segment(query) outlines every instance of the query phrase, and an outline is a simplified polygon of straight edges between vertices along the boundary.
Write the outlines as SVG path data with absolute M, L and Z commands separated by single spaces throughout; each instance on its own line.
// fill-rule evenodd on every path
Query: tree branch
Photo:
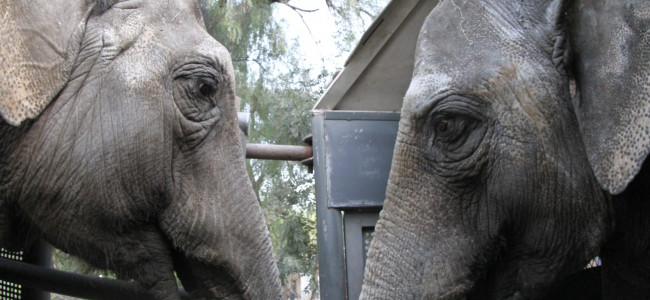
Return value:
M 295 11 L 298 12 L 315 12 L 319 10 L 317 9 L 305 9 L 289 4 L 287 0 L 268 0 L 269 5 L 270 4 L 277 3 L 283 4 Z M 328 1 L 330 0 L 325 0 Z
M 315 40 L 315 39 L 312 32 L 310 28 L 306 22 L 302 13 L 305 12 L 309 13 L 318 11 L 318 9 L 303 9 L 289 4 L 287 0 L 268 0 L 269 4 L 276 3 L 284 4 L 298 14 L 298 15 L 307 29 L 311 37 Z M 326 3 L 330 4 L 331 0 L 326 0 Z
M 290 7 L 287 3 L 287 7 L 288 6 L 291 8 L 298 14 L 309 33 L 312 38 L 313 39 L 314 39 L 313 34 L 311 30 L 305 20 L 303 15 L 301 14 L 299 10 L 297 10 L 291 6 Z M 317 9 L 312 11 L 310 12 L 317 11 Z
M 317 9 L 304 9 L 291 5 L 287 3 L 282 3 L 297 12 L 315 12 L 319 10 Z
M 265 72 L 269 70 L 267 66 L 266 68 L 260 59 L 242 58 L 233 58 L 232 61 L 233 63 L 238 62 L 253 62 L 255 63 Z
M 360 12 L 364 13 L 369 17 L 372 19 L 374 19 L 376 16 L 371 13 L 367 10 L 360 7 L 358 8 Z

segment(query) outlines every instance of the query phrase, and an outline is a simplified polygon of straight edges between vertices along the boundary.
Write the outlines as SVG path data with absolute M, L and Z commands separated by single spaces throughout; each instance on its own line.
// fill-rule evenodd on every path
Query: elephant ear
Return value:
M 650 150 L 650 3 L 644 0 L 611 1 L 589 0 L 575 1 L 567 16 L 572 52 L 572 72 L 577 84 L 577 91 L 574 96 L 574 103 L 589 161 L 602 188 L 613 194 L 620 194 L 633 179 L 640 169 Z
M 85 1 L 53 0 L 9 0 L 0 2 L 0 87 L 0 114 L 7 123 L 17 126 L 27 119 L 36 118 L 40 113 L 56 96 L 66 83 L 78 49 L 85 25 L 85 18 L 89 6 Z

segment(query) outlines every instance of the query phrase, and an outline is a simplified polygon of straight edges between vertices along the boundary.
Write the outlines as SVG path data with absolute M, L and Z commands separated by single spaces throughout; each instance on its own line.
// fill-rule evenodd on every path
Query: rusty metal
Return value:
M 303 161 L 312 157 L 313 155 L 313 151 L 311 146 L 280 145 L 262 144 L 249 144 L 246 145 L 246 158 L 253 159 L 279 160 L 294 161 Z

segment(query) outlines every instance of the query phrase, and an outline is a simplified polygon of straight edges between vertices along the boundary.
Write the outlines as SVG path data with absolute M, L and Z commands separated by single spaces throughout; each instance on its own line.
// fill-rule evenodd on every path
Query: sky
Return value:
M 324 0 L 314 0 L 310 1 L 302 1 L 298 4 L 300 8 L 308 10 L 318 9 L 314 12 L 301 12 L 303 19 L 296 11 L 285 5 L 278 5 L 275 12 L 282 20 L 288 40 L 298 39 L 299 50 L 304 57 L 306 62 L 314 67 L 322 68 L 323 64 L 323 60 L 328 61 L 328 65 L 342 66 L 344 61 L 340 61 L 336 59 L 338 52 L 333 38 L 335 31 L 335 26 L 334 19 L 326 5 Z M 292 4 L 298 1 L 291 1 Z
M 314 12 L 304 12 L 298 13 L 286 5 L 277 5 L 274 13 L 282 20 L 288 40 L 297 39 L 300 53 L 303 55 L 305 64 L 317 70 L 321 70 L 323 67 L 330 72 L 337 70 L 342 68 L 354 45 L 347 51 L 342 51 L 338 48 L 334 37 L 336 33 L 336 18 L 326 5 L 325 0 L 300 0 L 296 1 L 290 1 L 289 4 L 305 10 L 317 10 Z M 369 27 L 373 20 L 367 19 L 364 24 L 360 24 L 359 28 L 354 28 L 357 40 L 365 31 L 364 25 Z M 383 8 L 390 0 L 379 0 Z

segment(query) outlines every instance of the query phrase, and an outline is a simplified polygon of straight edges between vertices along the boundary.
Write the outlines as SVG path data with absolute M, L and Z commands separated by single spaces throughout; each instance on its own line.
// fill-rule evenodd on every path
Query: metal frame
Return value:
M 76 297 L 90 299 L 153 299 L 140 286 L 133 282 L 124 281 L 77 274 L 76 273 L 66 272 L 27 263 L 15 261 L 8 259 L 0 259 L 0 280 L 11 282 L 42 291 L 49 291 L 60 294 Z M 22 299 L 49 299 L 49 293 L 46 293 L 48 297 L 44 298 L 35 298 L 34 294 L 23 294 Z M 179 292 L 184 299 L 189 299 L 189 296 L 185 291 Z
M 390 165 L 399 118 L 399 114 L 390 112 L 314 111 L 312 119 L 314 162 L 314 174 L 316 189 L 318 260 L 320 271 L 320 288 L 321 298 L 331 300 L 358 299 L 361 288 L 365 261 L 363 241 L 363 229 L 368 227 L 373 228 L 378 218 L 378 211 L 383 203 Z
M 327 166 L 328 181 L 326 187 L 328 208 L 355 209 L 381 208 L 385 197 L 385 190 L 392 159 L 393 151 L 399 119 L 399 113 L 387 112 L 355 112 L 329 111 L 324 113 L 325 118 L 323 135 L 326 142 L 324 143 L 325 160 L 323 164 Z
M 360 294 L 364 276 L 365 260 L 367 253 L 366 245 L 363 244 L 365 240 L 363 236 L 365 229 L 371 229 L 374 233 L 374 229 L 379 217 L 377 211 L 367 212 L 362 212 L 344 211 L 345 242 L 345 253 L 347 269 L 347 295 L 349 300 L 358 300 Z
M 25 285 L 13 279 L 17 275 L 10 272 L 3 267 L 6 263 L 21 264 L 27 265 L 27 263 L 41 266 L 41 268 L 52 266 L 52 249 L 50 245 L 42 241 L 38 241 L 22 251 L 18 252 L 12 252 L 2 248 L 0 259 L 0 289 L 7 298 L 2 297 L 2 299 L 50 300 L 50 293 L 41 289 L 34 288 L 32 285 Z
M 312 119 L 313 146 L 314 148 L 314 176 L 316 188 L 317 232 L 318 257 L 319 267 L 320 295 L 321 299 L 335 300 L 341 299 L 346 299 L 346 277 L 343 245 L 342 218 L 341 213 L 339 210 L 328 207 L 327 198 L 327 189 L 319 188 L 327 186 L 328 179 L 325 155 L 324 122 L 325 114 L 315 114 Z

